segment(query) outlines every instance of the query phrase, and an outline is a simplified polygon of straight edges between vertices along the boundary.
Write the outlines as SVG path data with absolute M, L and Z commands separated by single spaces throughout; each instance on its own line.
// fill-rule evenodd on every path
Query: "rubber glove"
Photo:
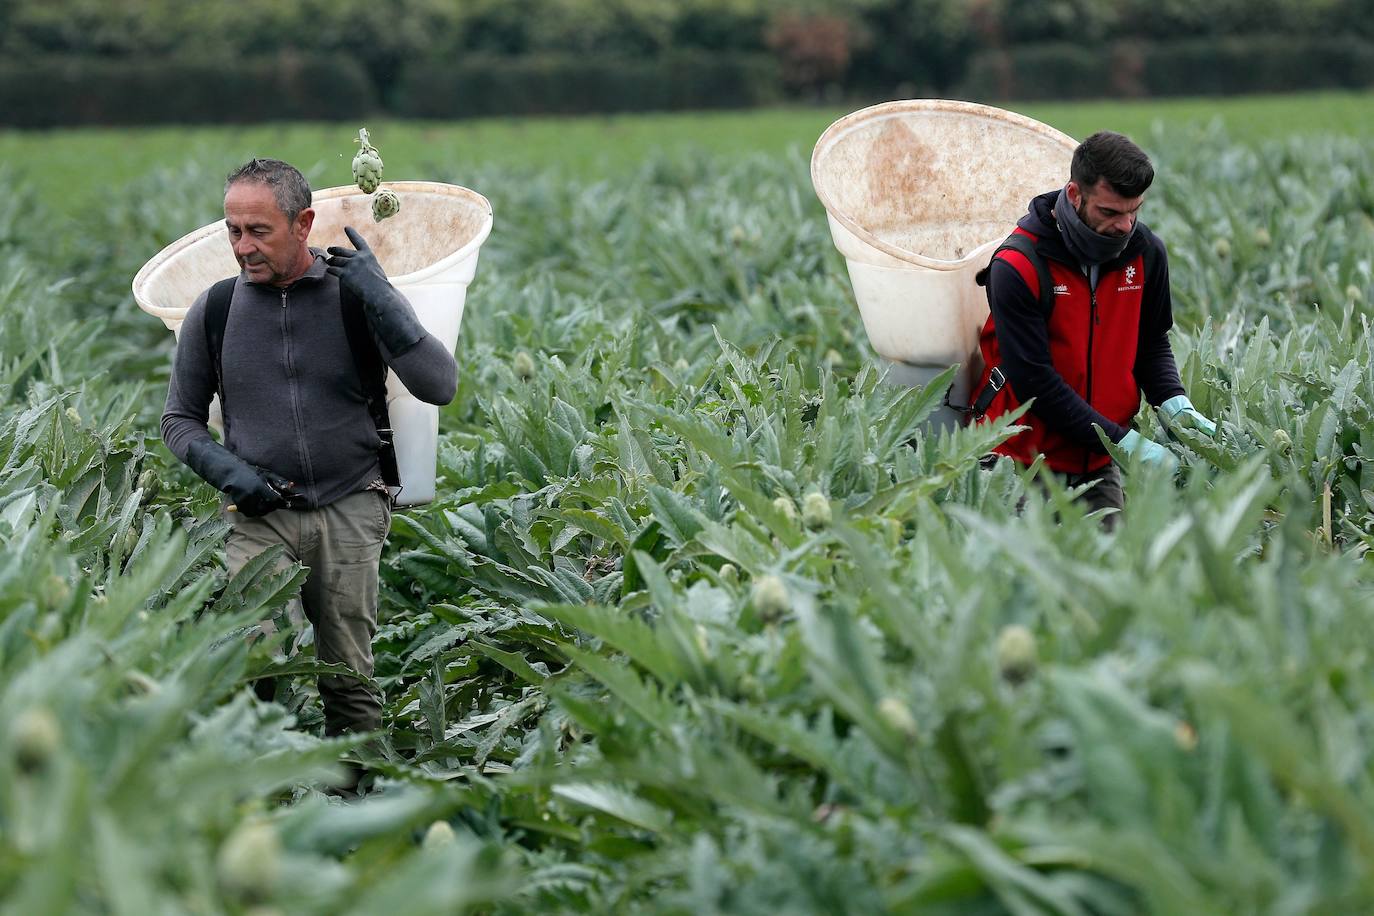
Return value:
M 188 451 L 187 464 L 200 476 L 232 499 L 237 511 L 248 517 L 259 517 L 274 511 L 290 507 L 294 497 L 292 493 L 294 484 L 282 477 L 264 469 L 257 468 L 244 461 L 213 440 L 200 440 L 193 443 Z
M 1158 409 L 1159 414 L 1166 428 L 1172 427 L 1176 421 L 1187 424 L 1211 437 L 1215 437 L 1217 428 L 1214 422 L 1197 411 L 1186 395 L 1179 395 L 1165 401 Z
M 345 231 L 355 250 L 339 246 L 328 247 L 327 271 L 338 277 L 341 285 L 353 293 L 362 301 L 367 319 L 377 337 L 391 356 L 401 356 L 427 335 L 406 298 L 390 283 L 366 240 L 353 227 L 345 227 Z
M 1133 429 L 1128 432 L 1118 444 L 1128 455 L 1138 455 L 1141 463 L 1160 466 L 1172 471 L 1178 467 L 1178 459 L 1165 447 L 1143 436 Z

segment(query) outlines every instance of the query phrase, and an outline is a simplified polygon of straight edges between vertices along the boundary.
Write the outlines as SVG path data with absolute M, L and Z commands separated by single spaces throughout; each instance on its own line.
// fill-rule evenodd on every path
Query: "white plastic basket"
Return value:
M 890 102 L 859 110 L 833 123 L 818 140 L 811 158 L 812 185 L 826 210 L 834 243 L 845 258 L 857 302 L 871 345 L 879 356 L 898 364 L 898 375 L 917 383 L 958 362 L 964 367 L 950 397 L 966 399 L 979 371 L 978 334 L 987 317 L 986 295 L 973 278 L 1026 209 L 1032 196 L 1066 184 L 1075 140 L 1047 125 L 1008 111 L 968 102 L 923 99 Z

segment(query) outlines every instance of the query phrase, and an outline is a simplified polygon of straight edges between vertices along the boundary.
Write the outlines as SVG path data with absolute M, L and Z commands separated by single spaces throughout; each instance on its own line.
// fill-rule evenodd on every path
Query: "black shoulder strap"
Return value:
M 223 412 L 224 390 L 222 363 L 222 352 L 224 336 L 236 281 L 234 276 L 214 283 L 208 291 L 205 318 L 205 332 L 209 357 L 215 373 L 217 392 L 221 401 L 221 412 Z
M 975 277 L 977 284 L 987 288 L 992 265 L 1003 251 L 1012 250 L 1022 254 L 1036 271 L 1039 289 L 1038 301 L 1042 315 L 1047 322 L 1054 308 L 1053 281 L 1048 266 L 1036 250 L 1034 238 L 1019 232 L 1013 232 L 995 250 L 987 265 Z M 990 369 L 987 383 L 968 407 L 951 404 L 946 393 L 945 404 L 971 416 L 975 421 L 981 420 L 997 395 L 1008 382 L 999 365 Z
M 1015 251 L 1023 255 L 1036 271 L 1039 288 L 1039 302 L 1043 316 L 1048 320 L 1054 306 L 1053 281 L 1048 266 L 1036 250 L 1034 238 L 1018 232 L 1013 232 L 999 246 L 994 252 L 988 264 L 976 276 L 976 282 L 981 286 L 987 287 L 992 264 L 1003 251 L 1010 250 Z
M 368 405 L 368 409 L 382 443 L 379 458 L 383 479 L 389 487 L 397 488 L 401 487 L 392 431 L 387 407 L 386 378 L 388 369 L 372 337 L 361 300 L 349 290 L 340 285 L 340 301 L 342 318 L 352 356 Z

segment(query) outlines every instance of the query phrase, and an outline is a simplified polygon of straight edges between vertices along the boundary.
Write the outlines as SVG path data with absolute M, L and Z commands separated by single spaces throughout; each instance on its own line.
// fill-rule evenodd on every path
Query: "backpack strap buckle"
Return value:
M 975 421 L 982 419 L 995 397 L 1005 386 L 1007 382 L 1006 378 L 999 366 L 995 366 L 990 370 L 988 382 L 969 409 Z

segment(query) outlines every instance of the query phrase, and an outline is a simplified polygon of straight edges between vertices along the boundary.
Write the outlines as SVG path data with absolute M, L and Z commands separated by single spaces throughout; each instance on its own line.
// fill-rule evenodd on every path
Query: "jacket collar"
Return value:
M 1082 265 L 1067 248 L 1054 215 L 1054 205 L 1061 189 L 1056 189 L 1034 197 L 1029 205 L 1027 214 L 1018 221 L 1018 227 L 1036 236 L 1036 250 L 1043 256 L 1081 270 Z M 1138 227 L 1123 253 L 1114 260 L 1100 266 L 1103 272 L 1119 268 L 1142 254 L 1148 245 L 1148 228 L 1142 223 Z

